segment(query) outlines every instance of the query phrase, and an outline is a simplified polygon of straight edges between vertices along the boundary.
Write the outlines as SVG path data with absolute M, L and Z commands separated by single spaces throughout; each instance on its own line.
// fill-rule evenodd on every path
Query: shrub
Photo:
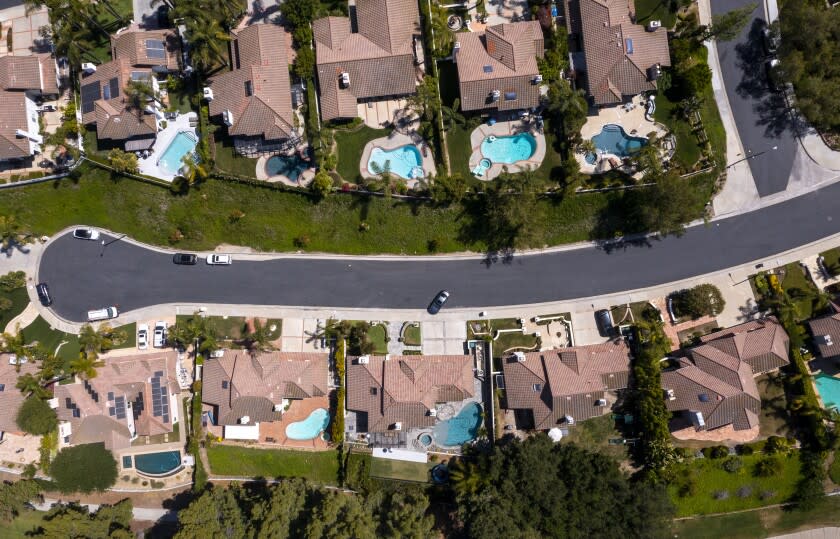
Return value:
M 714 446 L 703 448 L 702 452 L 705 457 L 711 459 L 719 459 L 727 457 L 729 455 L 729 451 L 727 447 L 722 445 L 717 445 L 719 446 Z
M 743 462 L 741 458 L 732 456 L 723 461 L 722 468 L 729 473 L 735 473 L 739 471 L 743 466 Z
M 785 438 L 777 436 L 770 436 L 767 440 L 764 447 L 764 451 L 769 454 L 786 453 L 790 450 L 790 446 L 788 440 Z
M 736 493 L 739 498 L 747 498 L 752 495 L 753 489 L 753 487 L 749 485 L 744 485 L 737 490 Z
M 725 306 L 725 302 L 719 289 L 713 285 L 709 284 L 702 284 L 677 293 L 672 296 L 674 312 L 678 316 L 688 316 L 695 319 L 708 315 L 714 316 L 720 313 Z
M 765 491 L 760 492 L 759 497 L 762 501 L 766 501 L 771 499 L 775 497 L 776 496 L 776 492 L 772 490 L 765 490 Z
M 68 447 L 61 450 L 56 457 L 51 466 L 51 474 L 59 491 L 64 493 L 75 492 L 89 493 L 95 491 L 103 491 L 115 484 L 118 474 L 116 461 L 111 452 L 106 449 L 103 443 L 94 443 Z
M 136 477 L 131 478 L 131 483 L 133 484 L 137 484 L 141 481 L 140 480 L 139 478 L 135 476 Z
M 24 468 L 22 474 L 25 479 L 33 479 L 37 472 L 37 467 L 32 463 L 28 463 Z
M 0 277 L 0 289 L 8 292 L 26 286 L 26 277 L 24 271 L 13 271 L 1 276 Z
M 151 483 L 151 488 L 156 489 L 160 489 L 164 487 L 165 483 L 162 481 L 158 481 L 152 480 Z
M 13 305 L 13 304 L 12 300 L 6 297 L 0 297 L 0 312 L 9 310 Z
M 756 462 L 754 466 L 753 473 L 758 477 L 771 477 L 777 475 L 781 469 L 781 463 L 777 457 L 764 457 Z
M 28 433 L 35 435 L 43 435 L 57 428 L 57 418 L 55 413 L 46 402 L 34 396 L 29 396 L 20 408 L 17 415 L 16 422 L 21 429 Z
M 728 499 L 730 494 L 728 490 L 721 490 L 714 492 L 713 497 L 717 500 L 724 500 Z

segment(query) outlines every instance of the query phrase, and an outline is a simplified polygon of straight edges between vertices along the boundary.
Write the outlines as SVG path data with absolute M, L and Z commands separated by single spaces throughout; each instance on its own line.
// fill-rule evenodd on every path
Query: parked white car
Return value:
M 98 240 L 100 236 L 100 232 L 92 228 L 83 227 L 74 229 L 73 234 L 74 238 L 88 240 Z
M 215 254 L 211 255 L 208 255 L 205 262 L 209 265 L 229 265 L 232 263 L 232 259 L 231 255 L 225 254 Z
M 153 344 L 154 348 L 164 348 L 166 341 L 166 332 L 167 326 L 166 322 L 162 321 L 157 321 L 154 329 Z
M 148 349 L 148 336 L 149 328 L 147 324 L 138 324 L 137 345 L 138 349 L 143 350 Z

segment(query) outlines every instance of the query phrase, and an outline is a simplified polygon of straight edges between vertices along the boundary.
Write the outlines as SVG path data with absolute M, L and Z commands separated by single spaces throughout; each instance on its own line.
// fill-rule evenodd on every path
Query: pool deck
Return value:
M 186 114 L 181 114 L 176 118 L 172 120 L 167 120 L 167 127 L 157 133 L 157 137 L 153 146 L 150 156 L 146 158 L 138 158 L 138 167 L 141 174 L 155 177 L 170 182 L 178 175 L 170 172 L 159 166 L 158 162 L 164 152 L 175 137 L 179 132 L 184 131 L 191 133 L 197 139 L 199 138 L 197 132 L 196 127 L 190 127 L 190 120 L 191 118 L 197 121 L 197 115 L 194 111 Z
M 421 138 L 416 132 L 405 134 L 394 131 L 390 135 L 372 140 L 365 145 L 360 161 L 360 173 L 363 178 L 377 178 L 378 176 L 367 169 L 367 165 L 372 151 L 374 147 L 379 147 L 386 151 L 391 150 L 408 145 L 414 145 L 421 154 L 423 171 L 426 177 L 437 174 L 433 155 L 428 143 Z M 417 179 L 407 179 L 403 178 L 409 188 L 413 188 L 417 183 Z
M 286 437 L 286 427 L 292 423 L 305 420 L 315 410 L 319 408 L 330 410 L 329 399 L 325 396 L 292 401 L 288 410 L 284 412 L 281 420 L 267 423 L 260 423 L 259 430 L 259 444 L 265 444 L 276 447 L 278 445 L 290 448 L 312 449 L 323 450 L 329 449 L 329 444 L 319 436 L 311 440 L 292 440 Z M 276 442 L 268 442 L 266 438 L 272 438 Z
M 528 132 L 536 139 L 536 146 L 534 154 L 528 159 L 511 164 L 495 163 L 480 177 L 474 176 L 483 181 L 489 181 L 499 176 L 505 168 L 512 173 L 522 172 L 529 169 L 535 170 L 542 164 L 546 153 L 546 140 L 544 135 L 536 130 L 534 123 L 527 120 L 516 120 L 512 121 L 500 121 L 493 125 L 483 124 L 474 129 L 470 135 L 470 141 L 472 152 L 469 161 L 469 168 L 471 172 L 484 157 L 481 151 L 481 144 L 490 134 L 498 137 L 515 135 L 521 133 Z

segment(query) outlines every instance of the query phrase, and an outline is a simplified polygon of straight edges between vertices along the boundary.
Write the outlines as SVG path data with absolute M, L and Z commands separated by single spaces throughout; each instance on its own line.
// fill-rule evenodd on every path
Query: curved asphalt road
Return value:
M 444 287 L 452 292 L 448 307 L 481 307 L 557 301 L 630 290 L 688 278 L 765 258 L 840 232 L 840 182 L 796 198 L 748 213 L 690 228 L 681 238 L 652 239 L 644 245 L 627 245 L 609 250 L 592 246 L 559 252 L 515 257 L 510 263 L 486 264 L 477 259 L 435 260 L 372 260 L 300 258 L 283 258 L 266 261 L 235 260 L 231 266 L 174 266 L 171 255 L 150 250 L 119 240 L 102 249 L 100 242 L 77 240 L 68 235 L 53 239 L 41 257 L 38 280 L 48 282 L 54 298 L 53 310 L 66 320 L 84 322 L 87 310 L 117 304 L 122 312 L 163 303 L 205 303 L 337 307 L 399 308 L 424 309 L 435 293 Z

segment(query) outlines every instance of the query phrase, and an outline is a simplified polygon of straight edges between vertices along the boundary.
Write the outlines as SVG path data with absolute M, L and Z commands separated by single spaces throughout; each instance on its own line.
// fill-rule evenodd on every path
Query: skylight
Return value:
M 493 66 L 491 65 L 484 65 L 483 67 L 483 71 L 486 73 L 492 73 L 493 71 Z

